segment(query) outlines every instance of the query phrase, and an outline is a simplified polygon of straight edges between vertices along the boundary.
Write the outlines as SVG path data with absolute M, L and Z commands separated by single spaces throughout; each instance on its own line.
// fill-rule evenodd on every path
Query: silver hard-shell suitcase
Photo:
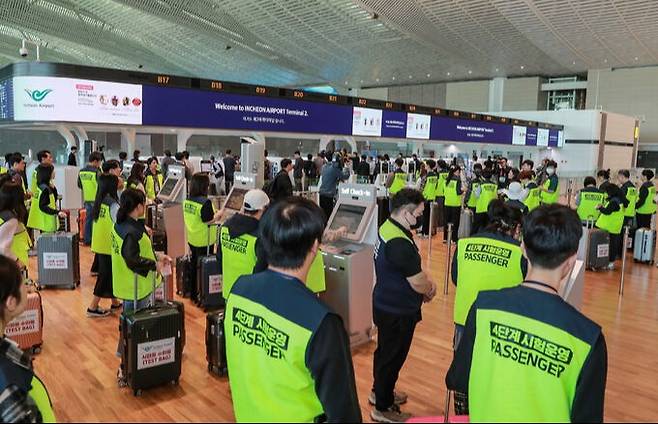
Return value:
M 80 265 L 79 242 L 79 235 L 75 233 L 65 232 L 52 233 L 42 234 L 37 241 L 38 267 L 39 276 L 37 286 L 39 289 L 49 287 L 75 289 L 80 283 Z
M 637 230 L 635 237 L 634 258 L 635 261 L 645 263 L 654 263 L 654 258 L 656 235 L 655 231 L 653 231 L 647 228 L 642 228 Z
M 473 219 L 473 211 L 467 208 L 463 208 L 461 212 L 460 217 L 458 232 L 458 239 L 467 238 L 471 236 Z

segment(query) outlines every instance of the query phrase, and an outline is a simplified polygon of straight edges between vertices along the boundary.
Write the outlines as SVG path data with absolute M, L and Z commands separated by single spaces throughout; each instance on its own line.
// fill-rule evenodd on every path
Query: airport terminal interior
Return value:
M 658 3 L 650 0 L 451 0 L 0 0 L 0 333 L 0 422 L 654 422 L 658 420 L 658 252 L 656 244 L 658 138 Z

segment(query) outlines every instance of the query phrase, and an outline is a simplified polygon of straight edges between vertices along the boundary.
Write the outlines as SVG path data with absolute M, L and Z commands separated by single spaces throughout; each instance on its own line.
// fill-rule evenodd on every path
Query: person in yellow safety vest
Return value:
M 42 150 L 37 152 L 36 156 L 38 164 L 33 171 L 31 176 L 29 190 L 32 193 L 33 197 L 36 197 L 37 187 L 38 189 L 37 176 L 37 171 L 38 165 L 54 165 L 53 161 L 53 157 L 51 152 L 47 150 Z
M 82 192 L 84 206 L 86 213 L 86 217 L 90 217 L 92 214 L 92 209 L 95 201 L 98 188 L 98 177 L 101 173 L 100 168 L 102 161 L 102 156 L 100 152 L 92 152 L 89 156 L 88 164 L 80 170 L 77 183 Z M 90 218 L 85 220 L 84 237 L 83 243 L 88 246 L 91 245 L 93 226 L 92 227 L 93 222 Z
M 477 205 L 478 198 L 477 193 L 483 181 L 482 177 L 483 169 L 482 164 L 478 163 L 473 165 L 473 177 L 470 179 L 468 189 L 464 197 L 466 206 L 475 213 Z
M 652 216 L 656 214 L 657 209 L 655 200 L 656 194 L 656 188 L 653 180 L 655 176 L 653 170 L 645 169 L 642 173 L 642 179 L 643 183 L 641 187 L 640 187 L 638 199 L 636 205 L 636 212 L 637 228 L 651 228 Z
M 447 164 L 444 160 L 440 160 L 437 162 L 438 174 L 437 187 L 436 196 L 440 203 L 442 208 L 445 196 L 445 187 L 449 173 L 449 169 Z
M 596 222 L 600 215 L 599 206 L 604 204 L 607 195 L 599 189 L 598 190 L 596 180 L 591 176 L 584 179 L 584 188 L 577 193 L 576 200 L 577 212 L 581 220 L 586 223 L 588 221 L 592 220 Z
M 221 228 L 220 245 L 217 256 L 223 274 L 223 297 L 227 299 L 235 282 L 239 277 L 264 270 L 268 266 L 262 264 L 258 266 L 260 246 L 259 235 L 259 222 L 270 204 L 270 199 L 264 191 L 257 189 L 252 189 L 245 194 L 241 211 L 228 219 Z
M 217 211 L 208 197 L 209 193 L 210 180 L 208 174 L 202 173 L 198 173 L 193 175 L 190 181 L 189 197 L 183 202 L 183 214 L 187 239 L 190 248 L 191 256 L 190 263 L 194 269 L 191 275 L 197 275 L 196 269 L 199 259 L 208 254 L 214 254 L 218 236 L 217 224 L 223 215 L 223 210 Z M 198 301 L 198 288 L 196 284 L 191 284 L 191 289 L 190 298 L 194 301 Z
M 556 173 L 557 169 L 557 163 L 554 161 L 549 161 L 546 168 L 546 172 L 548 177 L 541 189 L 541 198 L 542 204 L 553 204 L 558 203 L 560 195 L 559 188 L 559 179 Z
M 146 197 L 141 191 L 129 188 L 124 191 L 120 199 L 120 205 L 112 232 L 112 249 L 111 253 L 113 294 L 115 298 L 122 300 L 124 313 L 147 307 L 150 303 L 150 297 L 153 290 L 153 277 L 160 285 L 161 281 L 159 276 L 163 274 L 163 270 L 171 267 L 171 258 L 161 253 L 154 252 L 153 246 L 144 226 L 138 220 L 144 213 L 146 206 Z M 120 386 L 125 386 L 125 380 L 121 366 L 116 377 Z M 121 357 L 122 351 L 122 344 L 120 339 L 116 354 Z M 137 277 L 137 304 L 135 304 L 135 277 Z
M 154 201 L 162 186 L 164 182 L 164 178 L 158 169 L 159 166 L 157 158 L 152 157 L 147 160 L 148 171 L 145 175 L 144 185 L 145 187 L 147 199 L 151 201 Z
M 448 228 L 448 224 L 452 223 L 452 240 L 454 243 L 457 239 L 461 213 L 463 189 L 461 179 L 461 169 L 457 166 L 450 167 L 450 170 L 446 182 L 444 194 L 445 198 L 444 203 L 445 207 L 444 222 L 444 241 L 447 241 Z
M 14 153 L 11 157 L 9 163 L 10 168 L 8 173 L 14 181 L 20 185 L 23 191 L 25 199 L 31 198 L 31 194 L 28 189 L 28 185 L 24 177 L 25 173 L 26 164 L 23 155 L 20 153 Z
M 24 202 L 24 193 L 22 188 L 14 181 L 5 175 L 0 178 L 0 254 L 9 258 L 17 262 L 18 266 L 22 269 L 27 267 L 28 263 L 28 253 L 32 245 L 31 239 L 24 224 L 27 217 L 27 212 Z
M 473 232 L 477 233 L 484 229 L 488 224 L 488 210 L 491 202 L 498 198 L 498 185 L 496 177 L 491 169 L 487 168 L 483 170 L 482 177 L 482 181 L 480 185 L 476 190 L 476 195 L 477 199 L 476 208 L 473 225 Z
M 225 315 L 227 366 L 236 422 L 361 422 L 361 417 L 348 338 L 341 317 L 327 307 L 309 288 L 309 271 L 318 252 L 324 228 L 323 211 L 309 199 L 292 198 L 282 202 L 275 203 L 262 219 L 260 240 L 270 262 L 267 270 L 251 275 L 242 276 L 234 284 L 227 300 Z M 268 328 L 270 335 L 264 338 L 261 328 Z
M 67 215 L 62 211 L 58 211 L 56 200 L 58 197 L 57 189 L 53 183 L 55 173 L 53 165 L 39 165 L 37 168 L 37 182 L 38 186 L 34 196 L 36 202 L 31 207 L 28 216 L 27 227 L 41 231 L 43 233 L 52 233 L 58 231 L 59 225 L 58 217 L 64 217 Z
M 388 175 L 386 183 L 386 188 L 388 188 L 389 194 L 389 210 L 390 208 L 390 200 L 399 191 L 407 186 L 407 182 L 408 174 L 403 170 L 404 160 L 399 157 L 395 160 L 396 169 Z
M 529 171 L 522 171 L 519 176 L 522 185 L 526 193 L 525 201 L 524 199 L 523 202 L 528 209 L 528 212 L 531 212 L 535 209 L 541 205 L 541 191 L 539 187 L 535 181 L 536 176 L 533 170 Z
M 525 219 L 523 230 L 523 248 L 529 263 L 529 272 L 523 284 L 502 290 L 481 292 L 469 312 L 463 336 L 446 378 L 447 389 L 467 393 L 468 411 L 459 411 L 469 415 L 471 422 L 603 422 L 604 403 L 607 374 L 607 348 L 601 328 L 558 295 L 567 283 L 577 261 L 578 244 L 583 231 L 579 216 L 571 209 L 560 204 L 539 207 Z
M 596 228 L 607 231 L 610 235 L 610 242 L 609 257 L 610 261 L 608 269 L 615 270 L 615 261 L 620 258 L 623 251 L 622 246 L 623 241 L 621 235 L 623 229 L 625 208 L 628 202 L 620 188 L 614 184 L 609 184 L 606 189 L 607 199 L 603 205 L 599 205 L 598 208 L 601 214 L 596 222 Z
M 3 336 L 0 340 L 0 422 L 38 422 L 55 423 L 56 419 L 48 392 L 42 381 L 35 375 L 31 356 L 20 349 L 16 343 L 8 338 Z M 28 286 L 24 284 L 23 277 L 16 263 L 9 258 L 0 255 L 0 273 L 3 277 L 3 283 L 0 288 L 0 334 L 4 335 L 7 325 L 26 310 L 28 303 Z
M 97 196 L 92 208 L 92 212 L 86 219 L 93 221 L 93 231 L 91 249 L 97 258 L 98 266 L 96 283 L 94 288 L 92 301 L 86 312 L 87 316 L 92 318 L 109 316 L 110 312 L 118 310 L 122 305 L 118 299 L 114 298 L 112 280 L 112 261 L 111 257 L 112 247 L 112 234 L 119 208 L 119 199 L 118 195 L 119 179 L 116 174 L 104 173 L 98 179 L 98 187 Z M 112 303 L 110 310 L 101 309 L 99 305 L 102 298 L 111 299 Z
M 438 175 L 436 171 L 437 165 L 436 161 L 429 159 L 427 161 L 428 173 L 421 180 L 421 185 L 419 189 L 422 193 L 425 200 L 425 207 L 423 213 L 423 223 L 421 232 L 423 237 L 429 237 L 431 229 L 433 224 L 430 221 L 430 216 L 431 204 L 436 200 L 437 194 Z M 438 209 L 437 207 L 435 213 L 439 213 Z
M 624 226 L 632 226 L 634 220 L 636 216 L 636 205 L 638 197 L 638 191 L 634 184 L 630 180 L 630 172 L 627 170 L 620 170 L 618 173 L 618 180 L 622 191 L 628 203 L 625 209 L 625 213 Z
M 451 272 L 452 281 L 457 288 L 455 298 L 453 319 L 455 324 L 454 348 L 458 346 L 461 339 L 469 310 L 480 292 L 487 290 L 495 290 L 520 285 L 527 273 L 527 261 L 523 254 L 519 240 L 523 216 L 518 208 L 511 207 L 501 200 L 495 200 L 490 204 L 489 209 L 490 224 L 481 232 L 469 238 L 457 241 L 456 253 L 453 257 Z

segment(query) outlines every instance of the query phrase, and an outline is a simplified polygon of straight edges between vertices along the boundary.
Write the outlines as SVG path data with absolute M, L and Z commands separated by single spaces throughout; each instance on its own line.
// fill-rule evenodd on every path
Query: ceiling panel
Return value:
M 100 66 L 151 71 L 272 85 L 295 86 L 326 84 L 355 87 L 528 75 L 572 75 L 596 68 L 658 65 L 658 3 L 651 0 L 268 0 L 2 0 L 0 11 L 0 66 L 20 59 L 17 52 L 22 38 L 41 44 L 42 60 Z

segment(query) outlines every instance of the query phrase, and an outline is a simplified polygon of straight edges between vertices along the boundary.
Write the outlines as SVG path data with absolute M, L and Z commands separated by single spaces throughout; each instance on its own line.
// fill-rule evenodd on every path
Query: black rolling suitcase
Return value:
M 587 254 L 586 268 L 592 270 L 603 269 L 609 265 L 610 241 L 610 237 L 609 232 L 594 228 L 589 231 L 589 248 Z
M 208 246 L 206 256 L 200 257 L 198 260 L 196 276 L 197 280 L 198 305 L 205 310 L 210 310 L 224 307 L 224 301 L 222 293 L 222 279 L 220 266 L 216 255 L 210 255 L 210 229 L 208 232 Z
M 191 283 L 190 274 L 191 260 L 189 255 L 185 255 L 187 256 L 180 257 L 176 259 L 176 293 L 183 297 L 189 297 L 192 288 Z
M 122 345 L 122 366 L 125 383 L 132 389 L 135 396 L 140 395 L 142 390 L 165 384 L 178 384 L 182 365 L 182 355 L 183 317 L 176 306 L 167 302 L 154 304 L 155 282 L 155 276 L 153 282 L 153 292 L 151 296 L 152 306 L 136 311 L 130 311 L 122 314 L 120 320 L 120 326 Z M 137 304 L 137 278 L 135 274 L 135 304 Z
M 209 371 L 220 376 L 228 376 L 226 353 L 224 326 L 224 310 L 207 314 L 206 321 L 206 348 L 208 367 Z

